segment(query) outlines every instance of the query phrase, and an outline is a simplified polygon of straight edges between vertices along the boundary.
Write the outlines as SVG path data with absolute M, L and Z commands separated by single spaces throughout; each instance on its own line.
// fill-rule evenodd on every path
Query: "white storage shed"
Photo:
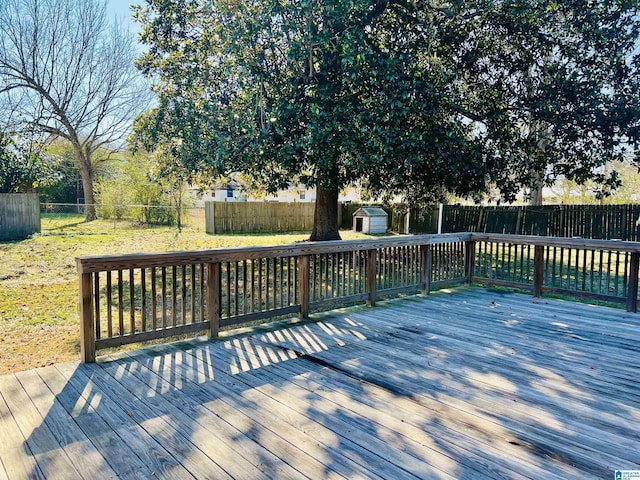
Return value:
M 387 213 L 381 207 L 361 207 L 353 213 L 353 231 L 371 234 L 379 234 L 386 233 L 388 217 Z

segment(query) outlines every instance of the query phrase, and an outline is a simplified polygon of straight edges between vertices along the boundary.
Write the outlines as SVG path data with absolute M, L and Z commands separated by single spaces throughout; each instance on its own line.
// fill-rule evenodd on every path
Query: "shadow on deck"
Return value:
M 0 377 L 0 478 L 356 478 L 540 478 L 612 478 L 615 469 L 640 469 L 639 317 L 620 310 L 479 289 L 469 289 L 391 301 L 374 308 L 353 308 L 316 316 L 313 320 L 213 342 L 197 341 L 138 350 L 94 364 L 64 364 Z

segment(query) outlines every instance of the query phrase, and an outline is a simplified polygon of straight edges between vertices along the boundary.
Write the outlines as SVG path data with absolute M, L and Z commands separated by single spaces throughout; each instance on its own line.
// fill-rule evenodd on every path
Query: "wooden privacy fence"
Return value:
M 0 241 L 24 239 L 33 234 L 41 231 L 40 207 L 38 194 L 32 194 L 6 193 L 8 194 L 0 194 Z
M 585 238 L 604 239 L 619 239 L 629 241 L 640 241 L 640 205 L 629 204 L 627 205 L 554 205 L 532 206 L 472 206 L 444 205 L 442 223 L 442 232 L 476 232 Z M 410 232 L 436 233 L 438 222 L 438 206 L 419 210 L 412 210 L 410 217 Z
M 219 202 L 207 201 L 205 205 L 206 232 L 210 234 L 241 233 L 279 232 L 312 231 L 315 203 L 303 202 Z
M 78 258 L 77 263 L 80 282 L 81 349 L 83 361 L 93 362 L 98 349 L 204 331 L 211 337 L 217 336 L 220 328 L 297 314 L 305 318 L 312 312 L 365 301 L 371 306 L 381 297 L 404 293 L 429 292 L 432 287 L 473 281 L 532 289 L 536 296 L 552 291 L 626 303 L 628 310 L 636 312 L 640 243 L 502 235 L 461 233 L 456 234 L 391 237 L 367 240 L 306 243 L 267 247 L 251 247 L 202 251 Z

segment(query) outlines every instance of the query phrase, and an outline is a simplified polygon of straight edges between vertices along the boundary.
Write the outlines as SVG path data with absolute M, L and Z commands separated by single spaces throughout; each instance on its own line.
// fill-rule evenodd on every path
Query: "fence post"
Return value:
M 631 254 L 628 287 L 626 307 L 628 312 L 637 313 L 638 280 L 640 259 L 640 252 L 632 252 Z
M 377 252 L 376 250 L 367 250 L 366 261 L 366 291 L 368 292 L 369 296 L 367 303 L 368 306 L 375 306 L 377 292 L 376 292 Z
M 216 338 L 219 334 L 221 290 L 221 270 L 220 263 L 207 263 L 207 317 L 209 324 L 207 330 L 207 335 L 211 338 Z
M 465 254 L 464 258 L 465 266 L 465 283 L 468 287 L 470 285 L 474 276 L 475 266 L 475 241 L 471 240 L 465 242 Z
M 310 258 L 307 254 L 302 256 L 298 256 L 298 287 L 300 306 L 300 312 L 301 318 L 308 318 L 309 314 L 309 306 L 310 294 L 309 290 L 310 262 Z
M 523 221 L 523 215 L 525 208 L 527 207 L 523 206 L 518 208 L 518 212 L 517 215 L 515 232 L 513 232 L 517 235 L 522 235 L 523 233 L 523 227 L 522 229 Z
M 432 250 L 430 245 L 420 245 L 422 263 L 421 268 L 421 277 L 422 293 L 426 295 L 430 293 L 431 288 L 431 284 L 432 256 Z
M 535 297 L 542 297 L 542 289 L 544 277 L 544 246 L 540 245 L 536 245 L 534 251 L 534 288 L 533 292 Z
M 96 353 L 95 340 L 94 313 L 92 275 L 91 273 L 81 273 L 80 278 L 79 285 L 81 329 L 81 360 L 86 363 L 91 363 L 95 362 Z

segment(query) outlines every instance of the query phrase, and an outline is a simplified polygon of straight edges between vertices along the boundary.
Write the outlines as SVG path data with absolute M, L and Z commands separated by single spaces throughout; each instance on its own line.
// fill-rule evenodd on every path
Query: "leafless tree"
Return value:
M 135 116 L 149 107 L 151 92 L 134 66 L 136 54 L 133 36 L 120 22 L 110 20 L 106 12 L 106 2 L 99 0 L 0 0 L 0 100 L 5 114 L 13 122 L 31 125 L 34 130 L 53 137 L 61 137 L 72 143 L 83 184 L 87 220 L 96 219 L 93 184 L 97 161 L 94 154 L 102 147 L 112 148 L 128 134 Z

